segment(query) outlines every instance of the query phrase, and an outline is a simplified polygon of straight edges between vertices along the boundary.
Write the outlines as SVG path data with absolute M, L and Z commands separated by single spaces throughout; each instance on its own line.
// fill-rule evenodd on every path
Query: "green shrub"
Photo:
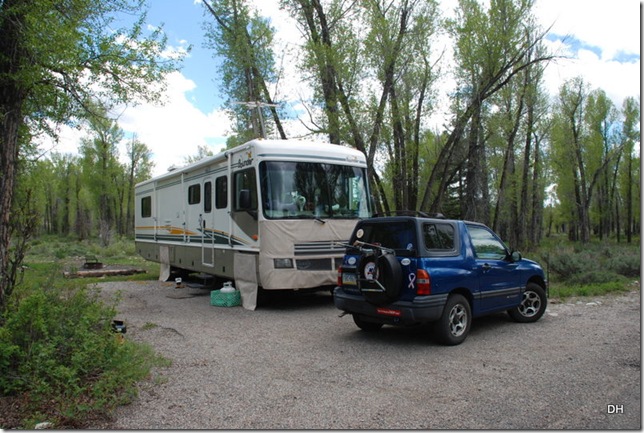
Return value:
M 569 283 L 575 285 L 588 285 L 595 284 L 612 283 L 610 282 L 619 283 L 623 282 L 621 277 L 613 273 L 601 270 L 592 270 L 590 271 L 586 271 L 575 274 L 566 280 Z
M 541 262 L 548 275 L 550 286 L 550 295 L 556 297 L 581 296 L 595 296 L 618 291 L 630 290 L 632 280 L 639 278 L 641 270 L 641 257 L 639 244 L 618 243 L 610 240 L 588 242 L 587 244 L 573 243 L 559 239 L 544 244 L 536 253 L 537 260 Z
M 565 280 L 590 268 L 587 258 L 584 258 L 581 254 L 570 251 L 564 251 L 548 255 L 545 260 L 550 272 L 554 273 L 563 280 Z
M 638 248 L 632 245 L 597 243 L 589 243 L 584 245 L 576 244 L 572 246 L 552 247 L 545 251 L 541 251 L 541 256 L 549 271 L 562 281 L 590 279 L 597 282 L 601 282 L 621 276 L 630 277 L 639 277 L 641 268 L 641 259 Z M 585 274 L 596 274 L 592 276 L 581 277 Z M 607 276 L 599 275 L 601 272 Z
M 78 427 L 80 421 L 89 412 L 107 410 L 130 399 L 135 393 L 135 383 L 148 375 L 151 368 L 158 361 L 149 347 L 117 339 L 111 328 L 112 321 L 115 316 L 115 308 L 99 301 L 97 292 L 82 287 L 65 289 L 47 288 L 29 290 L 12 298 L 13 302 L 5 314 L 5 324 L 0 329 L 0 395 L 26 395 L 31 414 L 48 413 L 47 421 L 53 421 L 55 427 L 68 425 Z
M 641 257 L 632 254 L 630 255 L 622 254 L 618 256 L 610 258 L 607 262 L 607 268 L 618 274 L 626 277 L 635 278 L 639 277 L 641 273 Z

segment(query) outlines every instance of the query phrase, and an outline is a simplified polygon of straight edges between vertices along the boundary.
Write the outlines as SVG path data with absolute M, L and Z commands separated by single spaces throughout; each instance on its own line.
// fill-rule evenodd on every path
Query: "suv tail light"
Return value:
M 416 273 L 417 295 L 431 295 L 431 280 L 428 272 L 422 269 L 418 269 Z
M 337 286 L 342 286 L 342 265 L 338 266 L 337 281 Z

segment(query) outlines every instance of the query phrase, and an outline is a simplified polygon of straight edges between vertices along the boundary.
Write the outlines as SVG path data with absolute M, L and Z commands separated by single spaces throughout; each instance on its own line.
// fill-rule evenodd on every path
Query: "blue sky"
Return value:
M 151 148 L 156 166 L 155 174 L 161 174 L 171 165 L 182 165 L 186 155 L 196 155 L 198 146 L 207 145 L 215 152 L 219 151 L 230 131 L 228 118 L 221 108 L 222 101 L 216 61 L 209 49 L 204 48 L 204 20 L 211 20 L 200 0 L 149 0 L 148 25 L 154 27 L 163 24 L 171 49 L 181 51 L 192 45 L 191 51 L 184 61 L 181 71 L 168 77 L 165 107 L 145 105 L 125 108 L 118 120 L 120 126 L 130 136 L 134 134 Z M 552 27 L 546 41 L 552 51 L 570 58 L 550 65 L 546 70 L 545 85 L 553 95 L 565 80 L 581 74 L 592 86 L 603 88 L 619 108 L 626 96 L 640 96 L 640 2 L 636 0 L 536 0 L 535 12 L 543 28 Z M 278 9 L 279 0 L 250 0 L 262 15 L 270 17 L 278 32 L 276 39 L 278 56 L 287 65 L 296 65 L 297 59 L 293 57 L 301 37 L 292 20 L 285 12 Z M 275 96 L 275 100 L 286 101 L 294 111 L 300 110 L 299 101 L 310 97 L 310 90 L 304 85 L 295 68 L 285 70 L 287 74 Z M 75 153 L 83 131 L 70 130 L 62 132 L 56 151 Z M 292 119 L 286 126 L 289 137 L 303 134 L 300 122 Z M 447 14 L 455 7 L 457 0 L 440 0 L 442 12 Z M 446 103 L 448 82 L 441 101 Z
M 191 46 L 190 55 L 183 64 L 182 73 L 197 83 L 197 88 L 186 95 L 201 111 L 206 112 L 212 109 L 213 105 L 221 105 L 220 90 L 216 71 L 217 61 L 213 56 L 212 51 L 203 46 L 204 38 L 203 24 L 208 18 L 201 3 L 193 0 L 149 0 L 150 6 L 148 14 L 148 21 L 150 25 L 155 26 L 163 25 L 170 45 L 174 47 L 184 47 Z

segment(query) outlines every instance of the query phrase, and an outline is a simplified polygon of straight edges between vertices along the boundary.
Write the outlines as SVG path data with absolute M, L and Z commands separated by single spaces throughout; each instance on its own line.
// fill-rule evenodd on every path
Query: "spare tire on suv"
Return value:
M 358 280 L 360 290 L 367 301 L 373 304 L 378 305 L 386 304 L 394 301 L 398 299 L 401 293 L 401 289 L 402 273 L 400 264 L 393 253 L 379 249 L 363 251 L 358 267 Z

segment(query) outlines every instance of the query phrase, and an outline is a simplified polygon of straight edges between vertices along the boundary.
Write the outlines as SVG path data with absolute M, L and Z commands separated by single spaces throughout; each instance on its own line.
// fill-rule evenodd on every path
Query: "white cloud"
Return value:
M 537 0 L 535 10 L 537 16 L 545 28 L 553 25 L 551 32 L 562 36 L 567 35 L 574 35 L 575 38 L 595 47 L 600 47 L 602 51 L 602 60 L 611 60 L 619 51 L 640 54 L 640 0 L 616 0 L 609 3 L 604 0 Z
M 225 144 L 225 139 L 230 133 L 230 121 L 223 110 L 217 109 L 205 114 L 195 107 L 188 99 L 189 92 L 196 90 L 195 83 L 176 71 L 167 77 L 167 89 L 164 95 L 165 105 L 143 104 L 114 110 L 118 115 L 117 121 L 120 128 L 126 132 L 126 138 L 119 146 L 122 158 L 125 154 L 125 144 L 135 134 L 138 140 L 146 144 L 153 154 L 152 158 L 155 164 L 153 175 L 163 174 L 171 165 L 183 166 L 186 156 L 196 156 L 199 146 L 206 146 L 217 154 Z M 58 129 L 59 140 L 55 143 L 51 138 L 43 137 L 38 141 L 40 149 L 44 152 L 52 152 L 78 154 L 78 149 L 82 138 L 90 136 L 90 132 L 84 128 L 78 129 L 60 125 Z
M 168 76 L 167 81 L 168 88 L 165 94 L 166 103 L 162 105 L 143 104 L 138 106 L 126 108 L 118 118 L 119 127 L 131 134 L 136 134 L 138 139 L 147 145 L 152 151 L 156 166 L 153 173 L 160 174 L 164 172 L 172 165 L 183 165 L 186 156 L 192 156 L 196 154 L 199 146 L 207 146 L 215 153 L 219 151 L 230 129 L 230 121 L 222 110 L 214 110 L 209 113 L 204 113 L 198 109 L 189 101 L 188 94 L 196 89 L 195 83 L 178 72 L 174 72 Z
M 581 76 L 593 89 L 602 88 L 619 109 L 626 97 L 639 95 L 641 63 L 640 58 L 640 2 L 635 0 L 617 0 L 609 4 L 599 0 L 537 0 L 535 11 L 542 25 L 546 28 L 552 25 L 550 33 L 566 39 L 547 42 L 549 49 L 558 55 L 566 57 L 550 64 L 545 73 L 546 86 L 552 95 L 556 95 L 561 85 L 570 78 Z M 619 62 L 616 56 L 624 55 L 637 56 L 637 60 Z
M 80 143 L 82 138 L 87 137 L 87 132 L 82 128 L 74 128 L 64 125 L 59 125 L 56 129 L 56 133 L 59 139 L 55 140 L 48 136 L 41 136 L 34 139 L 42 153 L 47 154 L 51 153 L 70 154 L 77 154 Z

